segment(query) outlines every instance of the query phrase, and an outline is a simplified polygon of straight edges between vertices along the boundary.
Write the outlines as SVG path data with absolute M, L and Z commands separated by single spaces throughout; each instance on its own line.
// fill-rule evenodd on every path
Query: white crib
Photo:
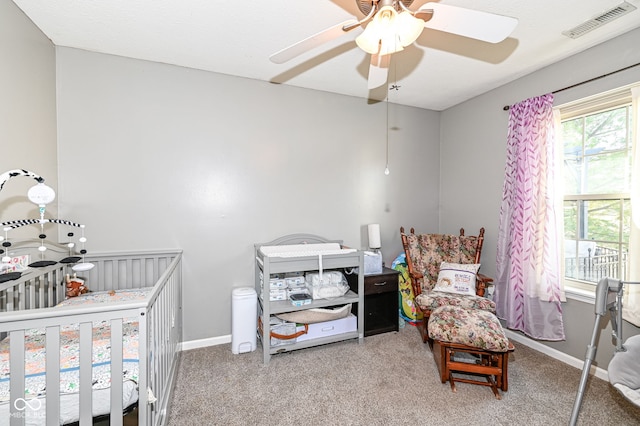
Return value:
M 104 414 L 96 411 L 92 381 L 92 346 L 93 324 L 98 321 L 107 321 L 110 326 L 110 377 L 121 377 L 123 370 L 123 318 L 138 318 L 138 368 L 136 393 L 139 425 L 165 425 L 179 358 L 180 345 L 182 338 L 182 307 L 181 250 L 166 251 L 115 253 L 86 256 L 85 261 L 96 265 L 92 270 L 80 273 L 91 291 L 105 291 L 151 287 L 143 300 L 75 306 L 53 307 L 65 298 L 64 275 L 73 271 L 65 265 L 59 264 L 27 272 L 19 279 L 0 284 L 0 338 L 9 337 L 9 362 L 10 366 L 9 401 L 0 402 L 0 425 L 60 424 L 68 421 L 79 422 L 80 426 L 93 424 L 93 417 Z M 69 325 L 79 325 L 79 390 L 74 394 L 47 391 L 45 395 L 32 399 L 25 397 L 25 336 L 33 329 L 45 329 L 46 373 L 46 389 L 60 389 L 60 340 L 61 328 Z M 122 413 L 130 390 L 125 390 L 125 382 L 115 381 L 123 386 L 112 385 L 103 390 L 108 394 L 106 409 L 111 425 L 123 425 Z M 66 405 L 71 399 L 74 404 L 72 420 L 66 420 L 69 410 Z

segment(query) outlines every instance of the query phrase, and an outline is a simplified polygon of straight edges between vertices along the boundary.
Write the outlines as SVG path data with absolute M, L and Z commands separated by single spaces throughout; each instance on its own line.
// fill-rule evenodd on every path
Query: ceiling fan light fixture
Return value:
M 406 11 L 398 12 L 391 6 L 383 6 L 368 24 L 362 34 L 356 38 L 356 42 L 359 47 L 366 52 L 372 54 L 386 55 L 401 51 L 406 46 L 414 42 L 421 33 L 424 27 L 424 21 L 415 17 L 410 13 Z
M 364 51 L 370 54 L 378 54 L 380 46 L 380 33 L 379 26 L 378 22 L 374 19 L 368 24 L 362 34 L 359 35 L 356 39 L 356 44 Z
M 397 13 L 393 7 L 389 6 L 383 6 L 374 16 L 368 24 L 362 34 L 356 38 L 356 43 L 361 49 L 370 54 L 379 54 L 381 55 L 393 53 L 398 50 L 394 50 L 395 46 L 400 44 L 394 39 L 395 31 L 395 20 Z
M 424 28 L 424 21 L 415 17 L 411 14 L 409 12 L 403 11 L 398 16 L 396 20 L 396 30 L 401 44 L 405 47 L 415 42 L 422 32 Z
M 386 28 L 390 28 L 393 27 L 396 18 L 398 14 L 395 8 L 389 5 L 385 5 L 379 9 L 375 16 L 374 16 L 373 20 L 378 20 L 378 22 Z

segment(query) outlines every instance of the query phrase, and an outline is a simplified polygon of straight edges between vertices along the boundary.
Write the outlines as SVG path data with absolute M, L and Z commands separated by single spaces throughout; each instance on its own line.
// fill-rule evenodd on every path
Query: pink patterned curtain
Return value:
M 520 102 L 510 108 L 506 166 L 499 228 L 495 296 L 498 316 L 505 321 L 508 328 L 521 331 L 532 338 L 545 340 L 565 340 L 561 302 L 562 293 L 555 206 L 554 179 L 554 162 L 555 156 L 554 137 L 553 94 L 548 94 Z

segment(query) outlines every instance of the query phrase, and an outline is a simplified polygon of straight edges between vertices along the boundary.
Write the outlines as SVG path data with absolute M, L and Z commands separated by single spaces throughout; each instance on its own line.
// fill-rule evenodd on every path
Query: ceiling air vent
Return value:
M 585 34 L 630 12 L 636 10 L 636 7 L 625 1 L 624 2 L 606 11 L 571 29 L 562 32 L 562 34 L 573 39 L 580 37 Z

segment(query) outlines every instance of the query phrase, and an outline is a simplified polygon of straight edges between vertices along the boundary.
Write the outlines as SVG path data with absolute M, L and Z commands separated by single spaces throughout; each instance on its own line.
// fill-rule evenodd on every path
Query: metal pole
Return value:
M 597 349 L 596 342 L 598 338 L 599 332 L 600 319 L 602 318 L 602 314 L 596 314 L 596 318 L 590 343 L 587 347 L 586 355 L 579 386 L 570 421 L 570 426 L 574 426 L 576 425 L 586 386 L 588 379 L 591 366 L 596 354 Z

